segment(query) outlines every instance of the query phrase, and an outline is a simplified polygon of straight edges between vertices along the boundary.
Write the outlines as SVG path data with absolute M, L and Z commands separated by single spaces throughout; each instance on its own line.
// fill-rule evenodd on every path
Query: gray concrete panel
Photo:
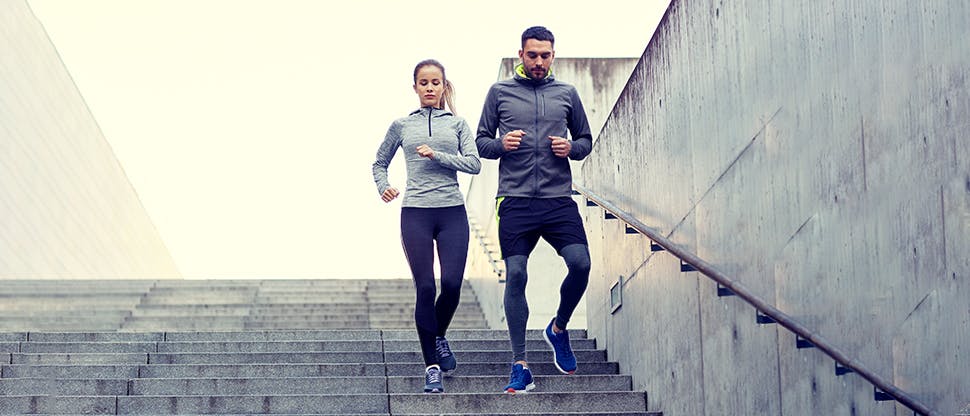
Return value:
M 970 6 L 960 1 L 926 3 L 861 1 L 848 4 L 796 4 L 674 0 L 615 106 L 590 157 L 582 166 L 581 184 L 693 252 L 890 381 L 942 413 L 951 414 L 965 404 L 970 360 L 965 359 L 970 311 L 967 306 L 970 244 L 970 141 L 965 140 L 970 108 L 965 79 L 970 73 L 970 46 L 953 40 L 970 38 Z M 872 386 L 856 375 L 835 377 L 833 361 L 816 350 L 796 350 L 788 330 L 756 327 L 750 307 L 712 299 L 715 287 L 703 278 L 692 302 L 700 327 L 697 352 L 679 357 L 650 342 L 630 343 L 622 334 L 640 332 L 644 314 L 627 314 L 629 304 L 648 304 L 661 317 L 681 316 L 681 305 L 664 305 L 637 287 L 641 281 L 661 282 L 656 292 L 670 293 L 669 280 L 653 266 L 659 256 L 647 257 L 646 265 L 610 267 L 643 256 L 638 246 L 614 254 L 604 247 L 623 247 L 627 236 L 605 223 L 589 227 L 590 238 L 605 255 L 596 256 L 587 299 L 591 335 L 603 341 L 625 369 L 629 362 L 635 385 L 646 385 L 665 414 L 751 414 L 756 408 L 784 414 L 891 414 L 903 408 L 873 400 Z M 671 382 L 641 365 L 634 355 L 659 356 L 665 367 L 684 360 L 703 363 L 702 396 L 669 394 Z M 618 313 L 610 315 L 608 289 L 618 276 L 635 276 L 624 285 L 624 306 Z M 740 395 L 726 388 L 742 379 L 747 387 Z M 740 357 L 767 357 L 761 366 Z
M 0 164 L 0 248 L 0 279 L 23 278 L 128 278 L 179 277 L 177 268 L 131 184 L 39 21 L 34 16 L 25 0 L 0 2 L 0 83 Z

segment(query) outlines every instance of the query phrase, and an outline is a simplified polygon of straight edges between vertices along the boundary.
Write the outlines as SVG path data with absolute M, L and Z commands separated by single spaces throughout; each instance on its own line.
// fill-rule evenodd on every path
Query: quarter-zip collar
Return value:
M 428 128 L 428 136 L 431 137 L 432 135 L 432 118 L 438 117 L 452 115 L 452 113 L 443 109 L 429 106 L 420 108 L 410 113 L 411 116 L 418 115 L 423 116 L 427 118 Z

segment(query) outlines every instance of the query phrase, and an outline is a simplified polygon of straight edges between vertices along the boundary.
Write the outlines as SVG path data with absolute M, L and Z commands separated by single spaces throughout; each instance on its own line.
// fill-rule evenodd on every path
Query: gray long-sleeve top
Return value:
M 428 107 L 424 107 L 411 113 L 406 117 L 395 120 L 390 126 L 381 145 L 378 149 L 372 171 L 379 195 L 391 186 L 388 180 L 387 169 L 399 146 L 406 160 L 407 182 L 401 207 L 446 207 L 463 205 L 464 201 L 457 179 L 457 171 L 473 174 L 480 172 L 481 164 L 471 129 L 464 119 L 444 110 Z M 435 151 L 432 159 L 420 156 L 415 149 L 424 143 Z

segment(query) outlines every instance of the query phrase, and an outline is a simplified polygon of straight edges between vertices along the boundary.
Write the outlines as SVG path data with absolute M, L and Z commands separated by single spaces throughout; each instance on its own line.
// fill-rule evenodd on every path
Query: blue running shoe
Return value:
M 443 393 L 444 391 L 441 372 L 440 368 L 436 366 L 427 367 L 426 373 L 424 391 L 426 393 Z
M 535 387 L 530 369 L 525 367 L 521 364 L 513 364 L 512 367 L 510 377 L 510 383 L 504 388 L 504 392 L 509 394 L 524 393 L 534 389 Z
M 448 372 L 456 369 L 457 363 L 454 355 L 450 349 L 448 342 L 444 337 L 436 337 L 436 349 L 438 356 L 441 371 Z
M 577 362 L 571 348 L 567 330 L 563 329 L 560 333 L 556 334 L 552 328 L 556 318 L 554 318 L 547 326 L 543 332 L 543 335 L 546 341 L 553 350 L 554 364 L 559 371 L 564 374 L 574 374 L 577 369 Z

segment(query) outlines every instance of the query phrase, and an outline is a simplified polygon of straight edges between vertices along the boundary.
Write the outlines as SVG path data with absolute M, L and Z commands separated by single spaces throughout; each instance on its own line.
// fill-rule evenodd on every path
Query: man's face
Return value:
M 533 79 L 540 80 L 546 77 L 551 67 L 555 55 L 551 41 L 541 41 L 534 39 L 527 39 L 522 50 L 519 51 L 519 56 L 529 77 Z

